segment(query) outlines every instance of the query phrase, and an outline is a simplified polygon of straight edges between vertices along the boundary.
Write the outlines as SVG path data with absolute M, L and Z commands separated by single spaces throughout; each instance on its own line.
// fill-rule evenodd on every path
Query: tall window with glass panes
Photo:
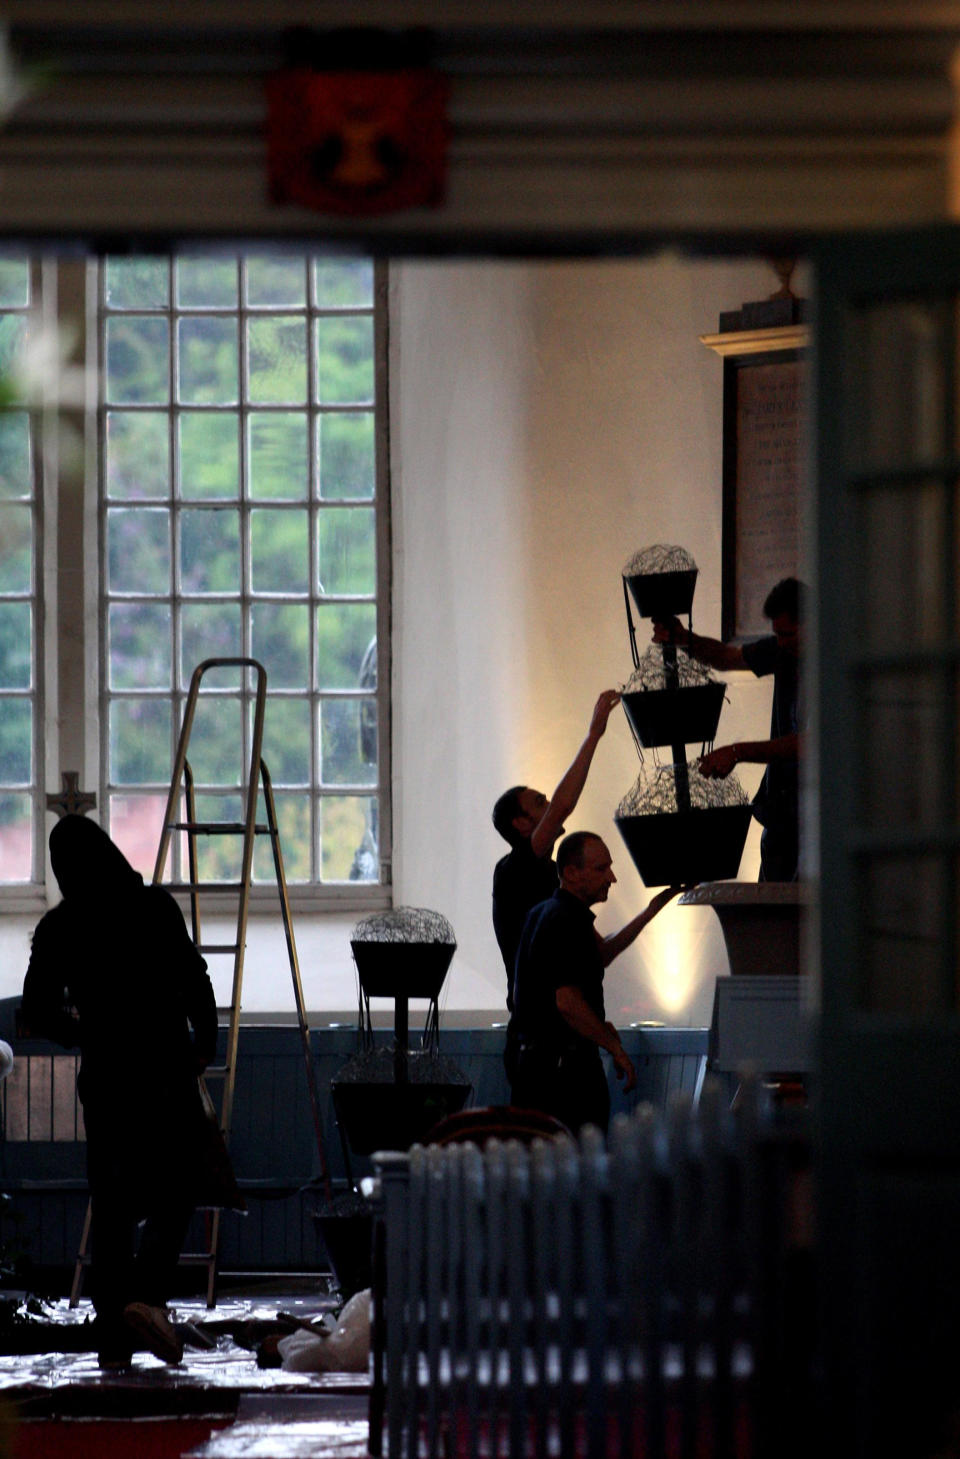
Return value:
M 0 259 L 0 882 L 17 884 L 36 880 L 38 860 L 39 731 L 40 619 L 37 597 L 41 537 L 39 457 L 37 419 L 17 393 L 18 360 L 27 337 L 36 300 L 35 280 L 26 259 Z
M 64 654 L 91 656 L 87 621 L 73 623 L 69 644 L 44 629 L 54 610 L 43 598 L 43 539 L 61 569 L 100 581 L 100 684 L 57 705 L 58 722 L 86 720 L 102 750 L 98 816 L 143 871 L 151 872 L 186 689 L 195 664 L 209 657 L 250 656 L 262 662 L 269 676 L 264 753 L 275 787 L 288 879 L 324 895 L 369 896 L 389 880 L 387 572 L 385 278 L 367 261 L 286 256 L 111 258 L 89 265 L 98 280 L 98 304 L 87 324 L 97 343 L 85 353 L 100 371 L 95 450 L 85 453 L 93 471 L 81 484 L 100 501 L 96 532 L 57 543 L 57 493 L 79 488 L 77 449 L 60 483 L 41 453 L 42 410 L 57 410 L 57 362 L 52 356 L 25 399 L 21 353 L 31 334 L 44 347 L 39 266 L 22 257 L 0 259 L 0 885 L 42 882 L 46 790 L 60 790 L 57 743 L 47 747 L 53 785 L 43 784 L 43 685 L 56 682 Z M 203 811 L 229 816 L 239 801 L 237 733 L 212 713 L 192 750 Z M 224 682 L 222 704 L 238 699 L 243 720 L 239 738 L 249 739 L 246 698 Z M 254 865 L 257 878 L 273 877 L 269 853 Z
M 273 782 L 288 881 L 324 886 L 371 886 L 381 881 L 383 696 L 377 694 L 385 544 L 379 411 L 384 388 L 383 303 L 373 266 L 367 262 L 251 255 L 241 258 L 106 258 L 101 279 L 102 645 L 102 779 L 109 832 L 143 870 L 155 854 L 184 697 L 196 665 L 209 659 L 253 657 L 268 673 L 263 755 Z M 250 729 L 249 681 L 225 669 L 211 671 L 191 737 L 191 762 L 200 820 L 235 819 L 239 813 L 239 785 Z M 241 850 L 221 838 L 205 846 L 201 876 L 230 879 Z M 257 847 L 255 880 L 274 876 L 269 844 Z

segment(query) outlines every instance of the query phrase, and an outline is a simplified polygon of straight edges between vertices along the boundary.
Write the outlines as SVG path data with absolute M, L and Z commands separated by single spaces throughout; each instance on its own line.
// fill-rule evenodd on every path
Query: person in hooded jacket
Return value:
M 99 825 L 80 816 L 68 815 L 59 820 L 50 835 L 51 864 L 63 897 L 36 925 L 23 991 L 22 1016 L 28 1032 L 80 1050 L 78 1090 L 83 1109 L 91 1206 L 91 1280 L 101 1368 L 128 1366 L 136 1346 L 145 1346 L 166 1362 L 179 1362 L 183 1344 L 165 1310 L 179 1256 L 204 1175 L 204 1111 L 197 1077 L 215 1056 L 217 1009 L 205 962 L 190 939 L 179 907 L 164 887 L 146 884 Z M 145 1222 L 136 1252 L 136 1227 Z

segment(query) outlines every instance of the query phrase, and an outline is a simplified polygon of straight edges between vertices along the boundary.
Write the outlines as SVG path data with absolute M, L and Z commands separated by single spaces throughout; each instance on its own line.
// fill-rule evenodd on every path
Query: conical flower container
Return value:
M 354 941 L 351 945 L 362 989 L 368 997 L 434 999 L 438 997 L 456 949 L 455 943 L 441 942 Z
M 625 692 L 622 697 L 624 708 L 639 744 L 646 748 L 698 743 L 709 743 L 714 740 L 725 694 L 725 686 L 721 681 L 683 687 Z
M 472 1083 L 455 1064 L 439 1055 L 411 1050 L 406 1066 L 407 1078 L 400 1083 L 393 1078 L 394 1058 L 392 1049 L 382 1048 L 373 1054 L 359 1055 L 340 1068 L 330 1084 L 337 1121 L 356 1155 L 369 1155 L 378 1149 L 405 1150 L 421 1139 L 441 1120 L 463 1109 L 472 1092 Z
M 407 1000 L 418 998 L 436 1003 L 457 945 L 453 942 L 354 940 L 350 941 L 361 986 L 367 998 L 389 998 L 395 1000 L 398 1049 L 360 1055 L 337 1072 L 331 1087 L 338 1124 L 356 1153 L 366 1155 L 379 1148 L 405 1150 L 444 1117 L 461 1109 L 473 1091 L 470 1083 L 458 1068 L 439 1056 L 421 1051 L 407 1053 Z
M 659 621 L 665 621 L 674 616 L 682 616 L 691 614 L 698 569 L 693 568 L 684 570 L 639 574 L 625 578 L 640 617 L 647 617 Z
M 615 816 L 615 822 L 637 870 L 646 886 L 672 886 L 737 878 L 752 812 L 748 804 L 629 816 Z

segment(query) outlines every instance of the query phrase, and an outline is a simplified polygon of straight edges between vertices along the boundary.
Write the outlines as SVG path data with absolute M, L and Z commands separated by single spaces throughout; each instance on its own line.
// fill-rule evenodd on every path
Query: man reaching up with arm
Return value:
M 563 833 L 565 818 L 573 812 L 581 795 L 597 746 L 605 731 L 611 711 L 621 701 L 619 692 L 611 688 L 602 692 L 595 705 L 587 735 L 549 800 L 542 792 L 523 785 L 514 786 L 499 797 L 493 809 L 494 826 L 512 848 L 496 865 L 493 880 L 493 923 L 507 978 L 507 1007 L 512 1012 L 512 983 L 517 949 L 528 913 L 536 904 L 551 896 L 558 884 L 557 870 L 552 858 L 554 844 Z M 509 1080 L 513 1079 L 515 1046 L 511 1024 L 504 1059 Z
M 764 828 L 761 840 L 761 881 L 796 881 L 799 858 L 799 760 L 804 750 L 799 692 L 805 616 L 805 586 L 793 577 L 781 580 L 769 593 L 762 610 L 771 623 L 772 634 L 740 646 L 688 632 L 679 620 L 654 624 L 654 642 L 665 643 L 672 639 L 695 659 L 721 671 L 749 669 L 757 676 L 773 675 L 774 685 L 769 739 L 719 746 L 701 759 L 698 767 L 703 775 L 725 778 L 739 763 L 758 763 L 766 766 L 762 783 L 753 802 L 753 814 Z

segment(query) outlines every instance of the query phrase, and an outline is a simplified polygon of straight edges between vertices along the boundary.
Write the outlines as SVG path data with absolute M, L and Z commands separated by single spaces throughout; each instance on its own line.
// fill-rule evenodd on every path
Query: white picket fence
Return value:
M 786 1396 L 792 1406 L 805 1381 L 791 1346 L 791 1283 L 798 1171 L 807 1157 L 803 1134 L 773 1118 L 761 1087 L 744 1084 L 734 1113 L 708 1082 L 697 1105 L 681 1098 L 663 1118 L 647 1106 L 614 1122 L 608 1148 L 595 1130 L 574 1141 L 432 1147 L 377 1157 L 382 1209 L 376 1236 L 374 1379 L 369 1452 L 397 1459 L 457 1455 L 545 1459 L 547 1455 L 657 1459 L 738 1459 L 774 1451 Z

